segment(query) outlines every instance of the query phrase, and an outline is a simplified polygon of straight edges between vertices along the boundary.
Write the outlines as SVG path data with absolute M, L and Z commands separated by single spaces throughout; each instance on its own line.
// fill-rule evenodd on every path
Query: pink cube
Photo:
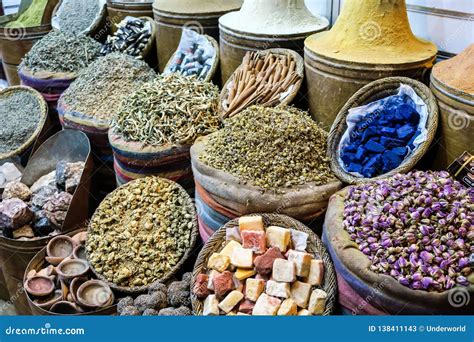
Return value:
M 252 249 L 253 252 L 257 254 L 262 254 L 266 251 L 266 247 L 265 232 L 263 231 L 257 231 L 245 230 L 241 232 L 241 235 L 243 243 L 243 248 Z

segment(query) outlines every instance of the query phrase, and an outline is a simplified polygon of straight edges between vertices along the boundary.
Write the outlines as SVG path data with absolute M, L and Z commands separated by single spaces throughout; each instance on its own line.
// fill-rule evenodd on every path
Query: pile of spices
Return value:
M 164 72 L 164 74 L 173 73 L 177 72 L 185 76 L 198 76 L 198 79 L 205 80 L 212 67 L 215 62 L 216 56 L 216 52 L 213 46 L 205 36 L 201 35 L 190 29 L 183 29 L 182 37 L 178 48 L 171 63 Z
M 68 163 L 64 161 L 60 161 L 57 165 L 56 169 L 48 174 L 41 177 L 30 187 L 18 181 L 14 181 L 7 183 L 2 195 L 2 201 L 0 204 L 0 227 L 5 237 L 17 239 L 22 238 L 31 239 L 31 238 L 58 234 L 66 217 L 73 194 L 80 181 L 84 166 L 83 162 Z
M 433 67 L 433 75 L 435 78 L 449 86 L 467 93 L 474 95 L 474 44 L 472 44 L 458 55 L 448 60 L 440 62 Z
M 213 253 L 207 261 L 207 273 L 202 273 L 197 276 L 193 289 L 194 295 L 204 301 L 203 310 L 203 315 L 229 315 L 301 316 L 322 315 L 326 307 L 327 293 L 320 288 L 323 282 L 325 268 L 323 260 L 315 259 L 313 255 L 307 252 L 308 234 L 301 231 L 284 227 L 271 226 L 265 227 L 262 216 L 239 217 L 239 227 L 234 228 L 237 230 L 236 239 L 227 239 L 222 251 Z
M 344 225 L 352 240 L 358 244 L 360 250 L 372 261 L 371 270 L 378 273 L 390 275 L 398 280 L 400 284 L 415 289 L 431 291 L 445 291 L 457 285 L 467 286 L 474 283 L 474 274 L 468 260 L 473 259 L 474 219 L 474 189 L 465 187 L 451 178 L 447 172 L 415 171 L 405 175 L 399 174 L 389 178 L 372 183 L 351 187 L 345 200 Z
M 217 113 L 219 92 L 218 87 L 206 82 L 202 82 L 193 77 L 185 77 L 178 74 L 172 74 L 158 77 L 156 81 L 145 84 L 130 96 L 125 99 L 118 115 L 113 119 L 112 126 L 115 133 L 120 134 L 126 141 L 136 141 L 146 145 L 157 146 L 167 144 L 192 144 L 197 138 L 214 132 L 220 128 L 220 120 Z
M 109 281 L 120 286 L 137 287 L 151 284 L 165 276 L 176 266 L 190 246 L 195 212 L 192 201 L 183 188 L 173 182 L 156 177 L 146 177 L 131 182 L 115 190 L 101 203 L 92 218 L 89 228 L 89 236 L 86 247 L 90 262 L 96 271 Z
M 341 149 L 341 158 L 347 171 L 356 173 L 369 178 L 384 174 L 398 167 L 409 153 L 415 149 L 414 141 L 420 134 L 418 127 L 420 120 L 420 116 L 412 99 L 406 95 L 394 95 L 368 105 L 371 111 L 363 116 L 361 120 L 355 125 L 349 135 L 349 141 Z
M 85 32 L 96 20 L 101 10 L 101 6 L 99 0 L 62 0 L 61 5 L 58 10 L 57 15 L 60 30 L 76 34 L 80 34 Z
M 143 58 L 141 54 L 147 45 L 151 37 L 151 25 L 148 21 L 137 18 L 127 17 L 116 26 L 118 29 L 113 36 L 108 36 L 106 41 L 101 50 L 101 54 L 104 55 L 114 52 L 122 52 L 135 57 L 139 60 Z
M 31 4 L 16 20 L 8 22 L 4 27 L 11 28 L 23 28 L 39 26 L 41 25 L 43 17 L 48 1 L 49 0 L 33 0 Z
M 336 22 L 330 30 L 313 35 L 306 39 L 305 46 L 311 51 L 330 58 L 360 63 L 385 64 L 400 64 L 425 61 L 430 61 L 437 52 L 436 46 L 430 42 L 417 38 L 412 31 L 408 19 L 405 0 L 391 0 L 386 2 L 378 0 L 368 0 L 364 1 L 346 1 Z M 427 62 L 427 67 L 431 66 L 431 62 Z
M 85 251 L 85 242 L 87 238 L 87 232 L 83 231 L 78 233 L 71 237 L 63 235 L 58 236 L 50 240 L 47 247 L 47 253 L 41 269 L 28 272 L 24 283 L 24 287 L 35 305 L 46 311 L 61 314 L 77 314 L 96 311 L 113 305 L 115 297 L 110 287 L 104 282 L 97 280 L 90 270 Z
M 148 294 L 144 294 L 140 295 L 134 299 L 130 296 L 122 298 L 117 305 L 117 311 L 120 316 L 136 316 L 140 315 L 147 316 L 187 316 L 192 315 L 191 308 L 190 289 L 190 285 L 192 277 L 192 272 L 184 273 L 181 281 L 170 282 L 169 286 L 159 282 L 153 283 L 149 288 Z
M 7 154 L 20 148 L 33 135 L 39 124 L 42 118 L 42 105 L 38 99 L 26 90 L 18 90 L 5 95 L 0 96 L 0 116 L 2 119 L 2 123 L 0 126 L 0 154 Z
M 327 133 L 316 124 L 307 113 L 291 107 L 270 108 L 258 106 L 253 106 L 225 122 L 227 126 L 210 136 L 200 157 L 204 163 L 211 167 L 228 172 L 243 181 L 265 189 L 302 185 L 313 182 L 319 185 L 325 184 L 336 178 L 331 172 L 326 152 Z
M 86 36 L 77 36 L 67 32 L 57 31 L 53 31 L 37 42 L 25 56 L 19 68 L 25 67 L 34 72 L 44 71 L 53 72 L 65 72 L 75 73 L 86 67 L 100 56 L 100 44 L 91 38 Z
M 153 80 L 157 74 L 144 62 L 127 55 L 120 53 L 113 53 L 104 57 L 100 57 L 87 68 L 82 70 L 78 77 L 63 94 L 61 100 L 74 111 L 80 112 L 90 117 L 108 122 L 119 110 L 122 100 L 133 91 L 145 82 Z
M 245 0 L 240 10 L 226 14 L 220 18 L 219 23 L 225 27 L 242 32 L 264 35 L 286 35 L 308 33 L 319 31 L 328 26 L 328 20 L 323 17 L 313 15 L 306 7 L 304 0 L 261 0 L 257 1 L 251 0 Z
M 222 106 L 224 111 L 223 118 L 230 117 L 238 113 L 248 106 L 255 104 L 266 106 L 274 106 L 284 101 L 294 90 L 297 83 L 301 81 L 302 76 L 298 75 L 296 71 L 296 62 L 291 55 L 278 55 L 270 53 L 263 55 L 256 52 L 247 52 L 243 60 L 242 64 L 237 70 L 231 83 L 229 83 L 227 96 L 223 101 Z

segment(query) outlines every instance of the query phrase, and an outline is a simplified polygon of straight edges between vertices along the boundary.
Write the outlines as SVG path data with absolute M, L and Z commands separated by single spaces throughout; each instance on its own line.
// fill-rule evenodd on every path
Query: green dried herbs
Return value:
M 77 78 L 63 94 L 61 99 L 70 109 L 100 120 L 109 121 L 119 110 L 122 100 L 133 91 L 145 82 L 153 80 L 157 74 L 144 62 L 127 55 L 119 53 L 113 53 L 104 57 L 100 57 L 87 68 L 82 71 Z
M 116 285 L 134 287 L 147 285 L 165 276 L 175 267 L 191 244 L 191 233 L 194 225 L 195 213 L 193 203 L 185 191 L 178 185 L 171 181 L 156 177 L 148 177 L 133 181 L 117 189 L 102 202 L 91 220 L 86 248 L 90 263 L 97 272 Z
M 90 37 L 84 36 L 76 36 L 72 34 L 59 31 L 52 31 L 36 43 L 26 55 L 20 64 L 20 68 L 25 67 L 34 72 L 42 71 L 71 73 L 75 73 L 86 67 L 100 56 L 100 51 L 101 45 Z
M 171 74 L 164 77 L 160 76 L 156 81 L 144 85 L 124 101 L 119 113 L 113 120 L 112 125 L 114 132 L 120 134 L 126 141 L 138 141 L 145 145 L 182 144 L 191 144 L 200 136 L 204 136 L 217 130 L 220 126 L 220 120 L 217 112 L 219 92 L 218 88 L 210 83 L 200 81 L 193 77 L 186 77 L 176 74 Z
M 0 97 L 0 117 L 2 122 L 0 125 L 0 154 L 6 154 L 16 150 L 20 147 L 33 135 L 41 120 L 41 111 L 42 107 L 40 101 L 27 90 L 16 90 Z
M 330 169 L 329 161 L 326 155 L 326 147 L 327 133 L 314 122 L 307 113 L 291 107 L 284 107 L 270 108 L 258 106 L 252 106 L 234 117 L 226 121 L 226 127 L 216 133 L 211 135 L 200 158 L 204 163 L 214 168 L 225 171 L 237 177 L 243 181 L 265 189 L 272 189 L 282 187 L 290 187 L 313 182 L 318 185 L 325 184 L 335 178 Z

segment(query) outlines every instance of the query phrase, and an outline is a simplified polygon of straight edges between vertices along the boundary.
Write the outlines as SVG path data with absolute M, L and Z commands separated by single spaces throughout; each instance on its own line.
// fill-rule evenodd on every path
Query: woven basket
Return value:
M 213 79 L 216 72 L 219 64 L 220 56 L 219 46 L 217 42 L 213 37 L 206 35 L 203 36 L 210 42 L 213 47 L 215 52 L 216 52 L 216 56 L 214 60 L 214 62 L 205 79 L 204 78 L 204 82 L 209 82 Z M 164 69 L 165 70 L 166 70 L 171 66 L 172 62 L 174 59 L 177 52 L 176 50 L 168 61 Z
M 304 76 L 304 61 L 302 57 L 295 51 L 288 49 L 278 48 L 274 48 L 260 51 L 257 51 L 258 55 L 263 57 L 271 53 L 275 55 L 285 56 L 290 55 L 295 62 L 296 66 L 295 70 L 296 74 L 300 76 L 300 80 L 296 83 L 294 88 L 292 92 L 280 103 L 286 105 L 290 104 L 295 98 L 302 84 Z M 222 105 L 223 101 L 228 97 L 229 90 L 228 88 L 230 83 L 234 81 L 235 76 L 242 67 L 241 64 L 234 72 L 231 76 L 226 82 L 222 89 L 219 100 L 219 113 L 223 114 L 224 111 Z
M 39 147 L 39 144 L 34 145 L 38 139 L 42 136 L 46 136 L 49 127 L 47 123 L 48 111 L 48 106 L 46 102 L 42 96 L 39 92 L 30 87 L 24 86 L 12 86 L 0 91 L 0 97 L 3 97 L 15 92 L 22 91 L 28 91 L 31 95 L 37 99 L 40 111 L 41 111 L 40 116 L 41 115 L 36 128 L 32 135 L 19 147 L 15 150 L 8 153 L 0 153 L 0 160 L 11 158 L 18 156 L 22 157 L 21 154 L 28 154 L 28 150 L 32 148 L 30 155 L 34 152 L 35 148 Z M 29 156 L 25 156 L 27 160 Z
M 199 233 L 198 223 L 196 214 L 194 210 L 193 217 L 193 225 L 190 236 L 190 244 L 187 250 L 181 258 L 179 262 L 175 265 L 171 271 L 160 279 L 158 279 L 154 282 L 160 282 L 165 283 L 174 277 L 177 272 L 179 272 L 182 267 L 193 252 Z M 103 281 L 109 285 L 114 291 L 116 293 L 128 295 L 138 295 L 147 292 L 152 283 L 138 287 L 131 287 L 119 286 L 109 281 L 99 273 L 95 269 L 91 263 L 90 265 L 91 269 L 98 279 Z M 177 183 L 180 193 L 191 202 L 192 200 L 183 187 L 178 184 Z M 162 181 L 176 184 L 176 183 L 164 178 L 160 178 Z M 113 195 L 113 192 L 106 196 L 104 200 Z M 95 215 L 97 215 L 97 210 L 92 217 L 91 222 L 94 220 Z M 126 186 L 133 182 L 141 181 L 139 179 L 131 182 L 123 186 Z M 87 253 L 87 258 L 90 259 L 89 253 Z M 88 233 L 90 230 L 90 226 L 89 224 Z M 114 191 L 114 192 L 121 188 L 121 187 Z
M 318 236 L 307 227 L 298 221 L 287 216 L 275 214 L 253 214 L 249 216 L 261 215 L 263 218 L 266 227 L 273 225 L 292 228 L 307 233 L 309 237 L 308 241 L 307 252 L 323 260 L 325 268 L 325 272 L 323 281 L 323 285 L 319 287 L 325 291 L 328 295 L 326 304 L 326 308 L 323 315 L 331 315 L 335 308 L 337 293 L 337 285 L 335 271 L 330 257 Z M 209 258 L 213 253 L 221 251 L 226 244 L 226 229 L 231 228 L 238 227 L 238 218 L 230 221 L 211 236 L 199 254 L 194 267 L 191 285 L 191 290 L 194 286 L 198 275 L 207 271 L 207 263 Z M 202 315 L 203 309 L 203 301 L 198 298 L 192 293 L 191 298 L 193 311 L 195 315 Z
M 353 95 L 340 111 L 337 116 L 331 128 L 328 139 L 328 155 L 330 156 L 331 168 L 338 178 L 344 182 L 351 184 L 364 183 L 386 178 L 398 173 L 405 173 L 410 171 L 420 160 L 428 150 L 435 136 L 438 125 L 438 106 L 435 98 L 430 89 L 421 82 L 409 78 L 401 77 L 390 77 L 375 81 L 363 87 Z M 413 88 L 416 93 L 424 102 L 427 106 L 428 117 L 427 122 L 427 140 L 416 148 L 409 158 L 407 158 L 396 168 L 391 171 L 373 178 L 363 178 L 354 176 L 344 170 L 338 161 L 340 156 L 339 142 L 347 129 L 346 119 L 350 109 L 357 107 L 362 106 L 389 96 L 396 95 L 401 84 L 405 84 Z

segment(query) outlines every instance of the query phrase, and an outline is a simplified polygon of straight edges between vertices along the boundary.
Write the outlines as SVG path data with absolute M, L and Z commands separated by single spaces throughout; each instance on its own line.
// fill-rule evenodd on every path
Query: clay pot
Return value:
M 59 314 L 66 314 L 68 315 L 73 314 L 77 314 L 83 312 L 83 311 L 79 306 L 74 303 L 66 301 L 63 300 L 56 303 L 50 308 L 50 311 Z
M 84 276 L 89 270 L 89 265 L 86 261 L 79 259 L 68 259 L 63 260 L 57 267 L 57 272 L 60 277 L 65 280 L 69 280 L 76 277 Z
M 111 289 L 106 283 L 99 280 L 89 280 L 80 286 L 77 292 L 77 300 L 79 304 L 85 307 L 92 309 L 102 307 L 106 307 L 112 305 L 114 301 L 114 295 Z
M 73 256 L 75 259 L 79 259 L 82 260 L 87 261 L 87 259 L 85 247 L 84 245 L 79 245 L 75 247 L 73 252 Z
M 34 302 L 37 306 L 45 310 L 49 310 L 54 304 L 62 300 L 62 293 L 60 290 L 56 290 L 51 296 L 43 299 L 36 299 Z
M 61 236 L 57 236 L 50 240 L 46 248 L 47 254 L 46 260 L 53 265 L 56 266 L 60 263 L 66 258 L 71 257 L 74 249 L 75 245 L 74 241 L 70 237 L 62 235 Z
M 85 244 L 87 237 L 87 231 L 82 232 L 78 233 L 73 236 L 72 235 L 72 239 L 76 245 L 81 245 Z
M 76 277 L 71 281 L 69 289 L 72 296 L 73 301 L 77 303 L 78 302 L 77 297 L 77 293 L 80 286 L 87 281 L 87 278 L 83 277 Z
M 31 295 L 35 297 L 45 297 L 50 295 L 55 289 L 54 281 L 49 277 L 36 275 L 36 276 L 29 278 L 25 283 L 24 287 L 27 292 Z

